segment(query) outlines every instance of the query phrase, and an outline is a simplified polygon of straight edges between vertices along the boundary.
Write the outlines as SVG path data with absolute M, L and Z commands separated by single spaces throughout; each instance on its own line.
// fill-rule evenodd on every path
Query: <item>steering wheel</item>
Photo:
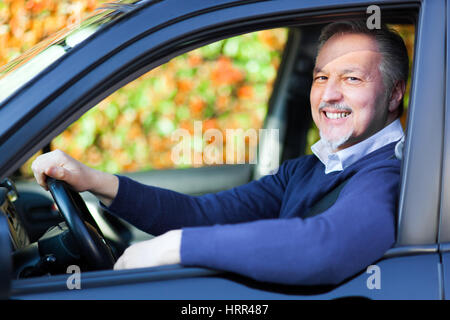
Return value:
M 96 223 L 79 193 L 73 190 L 68 184 L 62 181 L 47 176 L 47 184 L 52 195 L 69 229 L 79 248 L 81 257 L 85 260 L 88 268 L 93 270 L 112 269 L 115 262 L 115 259 L 111 249 L 105 241 L 101 231 Z

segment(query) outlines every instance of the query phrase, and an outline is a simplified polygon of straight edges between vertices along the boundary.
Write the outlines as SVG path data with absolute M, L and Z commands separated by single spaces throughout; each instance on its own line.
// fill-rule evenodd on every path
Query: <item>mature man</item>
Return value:
M 47 189 L 45 177 L 49 176 L 64 180 L 78 191 L 88 190 L 97 196 L 106 209 L 148 232 L 159 237 L 130 246 L 115 264 L 115 269 L 143 267 L 170 264 L 196 265 L 236 272 L 259 280 L 290 284 L 327 284 L 338 283 L 361 270 L 381 257 L 394 242 L 400 163 L 394 156 L 395 145 L 404 136 L 399 120 L 408 72 L 408 58 L 405 46 L 400 36 L 383 26 L 380 30 L 368 30 L 364 22 L 339 22 L 327 26 L 322 32 L 310 96 L 313 119 L 320 131 L 321 140 L 311 147 L 315 155 L 302 157 L 284 162 L 277 173 L 226 191 L 198 196 L 191 196 L 164 189 L 140 184 L 126 177 L 112 175 L 89 168 L 60 151 L 49 152 L 37 158 L 32 166 L 37 182 Z M 316 204 L 338 187 L 341 191 L 334 204 L 319 214 L 313 213 Z

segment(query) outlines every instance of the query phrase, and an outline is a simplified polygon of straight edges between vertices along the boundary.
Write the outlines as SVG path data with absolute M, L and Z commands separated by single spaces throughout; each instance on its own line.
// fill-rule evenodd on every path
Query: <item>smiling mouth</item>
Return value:
M 331 119 L 339 119 L 348 117 L 351 113 L 352 112 L 329 112 L 323 111 L 324 115 L 325 113 L 326 118 Z

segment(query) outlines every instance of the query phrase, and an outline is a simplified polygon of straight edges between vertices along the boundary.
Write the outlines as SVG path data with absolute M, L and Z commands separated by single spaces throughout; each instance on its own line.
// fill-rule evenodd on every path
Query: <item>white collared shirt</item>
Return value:
M 398 119 L 368 138 L 354 145 L 334 153 L 326 142 L 325 143 L 322 139 L 310 147 L 312 151 L 325 166 L 325 174 L 336 171 L 341 171 L 366 155 L 390 143 L 400 140 L 404 135 L 403 129 L 399 119 Z

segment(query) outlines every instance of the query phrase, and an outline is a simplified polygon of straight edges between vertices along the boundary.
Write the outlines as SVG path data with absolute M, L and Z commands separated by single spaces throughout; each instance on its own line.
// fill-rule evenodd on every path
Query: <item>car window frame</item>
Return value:
M 435 36 L 437 30 L 444 30 L 446 18 L 445 13 L 445 1 L 423 1 L 416 25 L 414 59 L 411 74 L 412 79 L 405 141 L 404 145 L 399 202 L 399 210 L 396 245 L 398 254 L 403 251 L 406 255 L 410 249 L 415 253 L 418 245 L 424 247 L 424 252 L 437 251 L 437 236 L 439 225 L 439 213 L 440 190 L 443 145 L 444 111 L 445 81 L 444 74 L 440 71 L 445 61 L 445 33 L 441 35 L 442 39 Z M 435 72 L 441 73 L 441 78 L 435 76 Z M 423 106 L 434 105 L 433 110 Z M 428 175 L 422 175 L 426 167 Z M 432 78 L 429 82 L 423 80 Z M 431 57 L 430 52 L 434 52 Z

